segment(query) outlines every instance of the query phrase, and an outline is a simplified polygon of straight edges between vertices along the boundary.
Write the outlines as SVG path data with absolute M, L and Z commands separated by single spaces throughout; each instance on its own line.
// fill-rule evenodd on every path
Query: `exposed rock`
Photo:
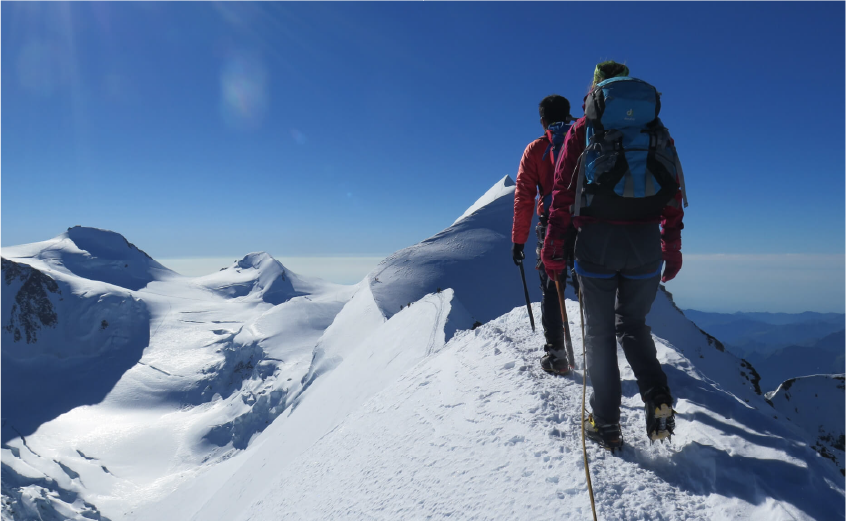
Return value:
M 2 258 L 2 268 L 4 283 L 9 286 L 16 280 L 24 282 L 15 296 L 15 301 L 12 306 L 9 323 L 2 327 L 8 332 L 14 333 L 14 342 L 19 342 L 25 337 L 27 344 L 37 343 L 37 331 L 44 327 L 55 328 L 58 322 L 58 317 L 48 294 L 62 294 L 55 280 L 40 271 L 29 266 Z

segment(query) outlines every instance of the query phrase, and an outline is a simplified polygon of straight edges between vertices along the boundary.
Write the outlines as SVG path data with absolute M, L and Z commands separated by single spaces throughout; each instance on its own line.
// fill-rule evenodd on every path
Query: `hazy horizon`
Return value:
M 798 313 L 807 311 L 823 313 L 846 313 L 842 290 L 846 284 L 846 256 L 832 255 L 811 256 L 800 254 L 742 256 L 722 254 L 686 256 L 684 268 L 677 278 L 665 285 L 680 308 L 723 313 L 748 312 Z M 271 252 L 272 256 L 297 275 L 315 277 L 339 284 L 354 284 L 360 281 L 387 256 L 282 256 L 278 257 Z M 213 273 L 231 264 L 243 256 L 157 259 L 162 264 L 183 275 L 196 277 Z M 802 288 L 810 282 L 817 288 L 828 284 L 828 289 L 809 295 Z M 536 285 L 536 277 L 529 267 L 526 274 L 527 284 Z M 807 271 L 807 266 L 813 266 L 815 270 Z M 520 277 L 516 267 L 514 277 Z M 738 281 L 744 281 L 744 286 L 738 286 Z

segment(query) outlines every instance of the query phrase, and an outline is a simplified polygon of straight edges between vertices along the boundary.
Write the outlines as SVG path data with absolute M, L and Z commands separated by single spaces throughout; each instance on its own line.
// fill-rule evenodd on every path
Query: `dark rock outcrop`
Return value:
M 27 344 L 36 343 L 38 331 L 43 328 L 55 328 L 58 322 L 57 314 L 53 303 L 50 298 L 50 293 L 61 297 L 61 291 L 55 280 L 38 270 L 26 265 L 2 258 L 2 271 L 4 284 L 8 286 L 17 281 L 22 282 L 22 286 L 16 294 L 12 307 L 8 324 L 3 325 L 4 330 L 13 334 L 15 343 L 25 339 Z

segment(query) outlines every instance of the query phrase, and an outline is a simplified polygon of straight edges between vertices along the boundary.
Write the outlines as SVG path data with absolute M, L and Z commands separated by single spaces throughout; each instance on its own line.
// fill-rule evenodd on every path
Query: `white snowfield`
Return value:
M 569 377 L 552 377 L 539 370 L 542 340 L 533 248 L 527 247 L 526 267 L 538 332 L 531 331 L 519 276 L 509 253 L 513 186 L 505 177 L 447 230 L 389 257 L 358 285 L 344 286 L 298 277 L 265 253 L 254 253 L 213 275 L 188 279 L 168 270 L 113 232 L 77 227 L 51 241 L 2 249 L 2 514 L 4 519 L 220 520 L 497 519 L 531 520 L 591 518 L 581 451 L 582 370 Z M 646 439 L 643 405 L 622 351 L 624 451 L 614 456 L 590 444 L 588 448 L 599 519 L 844 519 L 844 478 L 839 465 L 814 449 L 818 436 L 801 422 L 822 422 L 843 448 L 843 377 L 823 395 L 791 391 L 790 404 L 814 416 L 788 419 L 778 392 L 769 403 L 757 387 L 757 373 L 685 318 L 662 289 L 648 318 L 677 404 L 677 432 L 670 443 L 650 445 Z M 569 289 L 567 307 L 577 356 L 582 356 L 578 305 Z

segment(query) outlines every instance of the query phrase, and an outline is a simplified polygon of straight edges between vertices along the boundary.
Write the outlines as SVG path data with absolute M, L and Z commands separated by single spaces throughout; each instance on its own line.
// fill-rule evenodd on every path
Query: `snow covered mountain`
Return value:
M 123 373 L 139 361 L 150 337 L 150 315 L 144 303 L 126 290 L 109 284 L 69 276 L 65 273 L 42 266 L 42 270 L 26 264 L 2 258 L 2 332 L 2 410 L 3 416 L 2 439 L 4 443 L 14 436 L 29 435 L 42 423 L 84 404 L 95 404 L 102 401 Z
M 265 253 L 254 254 L 207 278 L 185 278 L 154 262 L 114 232 L 77 228 L 50 241 L 3 249 L 2 340 L 3 490 L 4 518 L 42 518 L 115 517 L 111 501 L 123 506 L 187 479 L 185 474 L 231 457 L 284 411 L 291 383 L 298 383 L 308 369 L 315 343 L 352 295 L 356 288 L 299 278 Z M 121 270 L 132 261 L 144 263 L 133 277 L 122 277 Z M 102 271 L 67 263 L 72 256 L 83 256 Z M 84 253 L 71 239 L 86 237 Z
M 839 468 L 842 475 L 846 474 L 844 467 L 844 451 L 846 416 L 846 400 L 844 400 L 844 374 L 838 375 L 814 375 L 786 380 L 774 391 L 766 395 L 768 400 L 779 413 L 806 431 L 808 440 L 813 441 L 812 446 L 819 454 L 833 461 Z
M 274 305 L 278 305 L 300 294 L 294 290 L 291 275 L 286 273 L 284 266 L 268 254 L 263 252 L 249 254 L 239 261 L 215 274 L 197 278 L 196 284 L 203 286 L 227 298 L 243 298 L 263 301 Z
M 538 371 L 542 331 L 531 332 L 518 273 L 509 253 L 513 184 L 506 176 L 449 228 L 386 259 L 358 285 L 342 286 L 299 277 L 265 254 L 255 252 L 212 276 L 190 279 L 148 262 L 147 277 L 126 278 L 131 287 L 114 286 L 121 266 L 103 262 L 105 246 L 93 240 L 84 251 L 107 275 L 50 260 L 50 247 L 66 238 L 4 250 L 2 326 L 14 323 L 22 334 L 16 345 L 13 331 L 3 333 L 3 427 L 13 431 L 2 447 L 3 518 L 218 519 L 481 519 L 587 519 L 590 515 L 580 448 L 581 373 L 557 379 Z M 618 457 L 588 446 L 599 517 L 622 519 L 844 519 L 844 479 L 837 465 L 814 450 L 817 436 L 776 410 L 780 397 L 763 398 L 753 366 L 725 351 L 721 343 L 688 321 L 662 288 L 648 318 L 677 403 L 678 431 L 671 444 L 650 446 L 644 436 L 644 412 L 631 371 L 620 351 L 625 449 Z M 26 325 L 9 309 L 25 284 L 21 272 L 41 287 L 26 313 L 42 322 L 34 332 L 40 361 L 63 349 L 50 310 L 62 321 L 62 299 L 118 299 L 147 312 L 130 314 L 145 327 L 133 364 L 115 369 L 102 397 L 32 421 L 30 430 L 18 426 L 27 411 L 41 409 L 58 388 L 7 418 L 6 396 L 18 400 L 21 383 L 5 375 L 6 361 L 23 358 Z M 581 346 L 578 305 L 571 293 L 567 305 L 577 356 Z M 83 341 L 68 357 L 50 356 L 58 374 L 89 348 Z M 87 388 L 97 376 L 67 371 L 68 385 Z M 527 273 L 534 301 L 540 300 L 536 274 Z M 115 340 L 89 353 L 112 353 Z M 32 388 L 49 386 L 34 372 Z M 527 268 L 534 265 L 534 249 L 527 248 Z
M 527 329 L 525 310 L 519 308 L 475 330 L 459 332 L 436 356 L 425 359 L 356 410 L 297 457 L 281 458 L 282 438 L 275 425 L 263 435 L 263 443 L 196 515 L 198 519 L 432 519 L 583 520 L 591 518 L 583 470 L 580 442 L 581 375 L 554 379 L 540 371 L 537 364 L 539 335 Z M 644 435 L 644 413 L 630 369 L 623 363 L 624 397 L 622 421 L 627 447 L 616 457 L 594 447 L 588 448 L 600 519 L 840 519 L 843 514 L 842 477 L 799 438 L 796 429 L 773 418 L 771 408 L 759 399 L 746 404 L 697 371 L 695 363 L 659 340 L 659 358 L 670 371 L 670 381 L 678 397 L 679 428 L 671 444 L 650 446 Z M 577 317 L 578 303 L 568 302 L 570 317 Z M 573 342 L 582 344 L 577 328 Z
M 151 258 L 119 234 L 111 231 L 87 227 L 75 226 L 51 240 L 2 249 L 5 258 L 16 258 L 32 266 L 48 268 L 53 271 L 95 281 L 99 281 L 130 290 L 139 290 L 152 281 L 163 280 L 176 274 Z
M 788 346 L 812 346 L 827 336 L 844 329 L 844 314 L 830 313 L 815 313 L 807 312 L 796 314 L 772 313 L 710 313 L 693 310 L 685 310 L 685 315 L 706 331 L 718 338 L 735 354 L 753 361 L 756 357 L 760 359 Z M 844 344 L 841 342 L 837 347 L 837 352 L 842 353 Z
M 800 376 L 820 374 L 836 374 L 846 372 L 846 362 L 844 358 L 844 348 L 846 344 L 846 333 L 842 330 L 826 336 L 810 346 L 788 346 L 766 355 L 753 355 L 749 357 L 762 376 L 761 385 L 764 390 L 772 391 L 781 383 L 787 379 Z
M 523 289 L 519 271 L 510 257 L 514 183 L 509 176 L 505 176 L 474 204 L 451 226 L 430 238 L 397 252 L 383 260 L 367 277 L 374 298 L 382 313 L 389 318 L 406 306 L 439 289 L 453 288 L 456 298 L 469 313 L 470 324 L 454 325 L 462 329 L 470 328 L 476 321 L 483 323 L 507 312 L 524 298 Z M 526 279 L 532 301 L 539 301 L 541 296 L 539 278 L 535 270 L 536 256 L 532 238 L 525 252 Z M 455 333 L 453 327 L 447 337 Z

